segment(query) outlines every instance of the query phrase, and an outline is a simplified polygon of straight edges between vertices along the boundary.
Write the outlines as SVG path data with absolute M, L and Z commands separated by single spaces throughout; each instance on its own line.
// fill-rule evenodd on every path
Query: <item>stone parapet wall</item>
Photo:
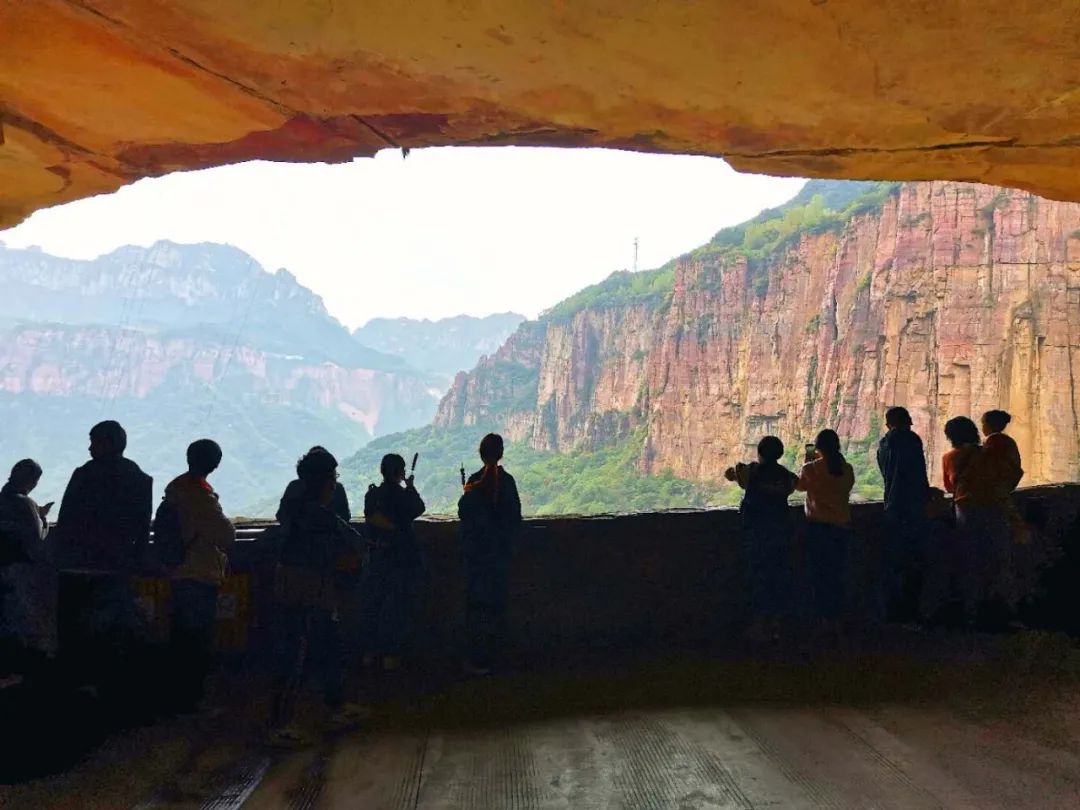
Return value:
M 528 659 L 543 656 L 552 649 L 624 650 L 697 645 L 732 633 L 745 618 L 745 585 L 741 559 L 743 535 L 737 510 L 724 509 L 593 517 L 559 517 L 527 520 L 517 546 L 512 577 L 509 635 L 512 647 Z M 442 657 L 458 649 L 464 615 L 464 581 L 456 520 L 420 520 L 416 528 L 426 551 L 428 576 L 415 646 L 420 657 Z M 1014 548 L 1020 586 L 1026 598 L 1036 598 L 1039 573 L 1058 558 L 1080 510 L 1080 484 L 1028 488 L 1015 495 L 1021 512 L 1033 528 L 1033 543 Z M 880 502 L 854 505 L 855 554 L 850 611 L 867 611 L 870 597 L 865 586 L 881 551 L 883 510 Z M 793 506 L 793 564 L 801 571 L 801 515 Z M 240 565 L 257 569 L 259 540 L 242 546 Z M 944 519 L 934 524 L 935 540 L 948 544 L 951 530 Z

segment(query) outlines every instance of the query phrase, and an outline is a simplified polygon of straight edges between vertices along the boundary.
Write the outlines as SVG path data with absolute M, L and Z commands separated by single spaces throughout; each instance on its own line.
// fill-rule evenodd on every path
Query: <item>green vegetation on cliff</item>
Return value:
M 766 271 L 769 258 L 798 243 L 804 234 L 816 234 L 841 230 L 852 218 L 880 211 L 888 199 L 898 193 L 901 184 L 896 182 L 812 180 L 792 200 L 778 207 L 764 210 L 747 222 L 721 230 L 706 244 L 681 257 L 702 260 L 743 257 L 750 263 L 755 293 L 762 295 L 768 289 Z M 566 321 L 585 309 L 605 309 L 637 305 L 663 307 L 669 302 L 673 288 L 676 260 L 656 269 L 637 272 L 617 271 L 600 283 L 589 286 L 548 310 L 542 318 L 553 321 Z
M 764 210 L 748 222 L 719 231 L 708 244 L 692 252 L 690 256 L 700 258 L 716 255 L 744 256 L 750 260 L 764 260 L 793 245 L 805 234 L 811 235 L 840 230 L 855 217 L 879 212 L 889 198 L 897 193 L 901 184 L 892 182 L 809 181 L 799 194 L 783 206 Z
M 672 261 L 657 269 L 634 273 L 624 270 L 613 273 L 600 283 L 589 286 L 561 302 L 544 314 L 544 319 L 551 321 L 566 321 L 585 309 L 607 309 L 632 306 L 658 306 L 666 304 L 672 293 L 676 263 Z
M 638 436 L 607 447 L 559 454 L 539 451 L 520 443 L 507 444 L 505 466 L 517 481 L 526 515 L 595 514 L 701 507 L 721 503 L 721 492 L 715 487 L 688 482 L 669 473 L 653 476 L 643 475 L 637 468 L 642 438 Z M 369 483 L 377 482 L 379 462 L 385 453 L 398 452 L 410 459 L 413 453 L 421 453 L 415 480 L 431 515 L 456 514 L 456 504 L 461 492 L 460 469 L 462 463 L 470 474 L 480 467 L 476 449 L 486 429 L 476 428 L 447 429 L 430 426 L 376 439 L 342 464 L 342 480 L 357 511 L 362 508 L 362 496 Z

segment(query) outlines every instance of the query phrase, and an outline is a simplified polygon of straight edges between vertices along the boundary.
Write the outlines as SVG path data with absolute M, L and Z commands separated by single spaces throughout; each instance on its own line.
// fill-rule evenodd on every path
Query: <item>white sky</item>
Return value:
M 405 160 L 395 149 L 345 165 L 250 163 L 140 181 L 117 192 L 38 212 L 16 228 L 0 232 L 0 239 L 12 248 L 37 245 L 52 254 L 89 259 L 125 244 L 148 245 L 157 240 L 227 242 L 250 253 L 269 270 L 286 267 L 323 298 L 330 312 L 352 329 L 377 316 L 441 317 L 513 310 L 530 317 L 614 271 L 633 267 L 633 238 L 640 238 L 639 269 L 652 268 L 707 241 L 719 229 L 742 221 L 793 196 L 804 181 L 737 174 L 720 159 L 596 150 L 455 147 L 413 151 Z

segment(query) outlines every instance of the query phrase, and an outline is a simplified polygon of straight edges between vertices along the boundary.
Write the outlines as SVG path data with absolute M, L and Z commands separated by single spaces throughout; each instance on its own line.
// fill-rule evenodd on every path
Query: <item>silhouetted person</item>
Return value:
M 814 446 L 814 458 L 808 458 L 801 470 L 796 488 L 806 493 L 805 511 L 806 523 L 805 554 L 813 579 L 814 600 L 817 616 L 826 630 L 838 632 L 845 603 L 851 539 L 851 514 L 849 498 L 854 485 L 853 469 L 842 454 L 839 438 L 835 431 L 827 429 L 817 435 Z
M 881 439 L 877 451 L 877 461 L 884 483 L 885 543 L 882 556 L 879 590 L 879 607 L 882 619 L 897 620 L 920 618 L 923 575 L 926 560 L 927 524 L 926 515 L 929 491 L 926 461 L 922 440 L 912 429 L 912 418 L 904 407 L 891 407 L 885 413 L 887 432 Z
M 954 448 L 943 455 L 942 463 L 945 489 L 954 495 L 958 545 L 956 557 L 966 619 L 969 623 L 975 620 L 979 605 L 990 601 L 1007 602 L 1008 593 L 1007 582 L 1009 567 L 1009 528 L 998 498 L 993 464 L 985 464 L 978 428 L 970 418 L 961 416 L 949 420 L 944 427 L 945 435 Z
M 488 674 L 493 666 L 496 649 L 503 638 L 513 544 L 522 522 L 521 505 L 514 478 L 499 466 L 504 452 L 503 438 L 496 434 L 487 434 L 481 442 L 479 451 L 484 467 L 469 477 L 458 505 L 467 582 L 466 618 L 468 642 L 468 657 L 464 667 L 471 674 Z
M 182 558 L 172 574 L 171 593 L 171 673 L 173 688 L 169 697 L 178 712 L 194 711 L 203 697 L 204 685 L 211 661 L 218 592 L 228 572 L 228 554 L 235 540 L 235 528 L 224 514 L 217 495 L 206 478 L 220 466 L 222 455 L 221 447 L 212 440 L 202 439 L 191 443 L 186 452 L 188 471 L 174 479 L 165 489 L 163 501 L 175 516 Z
M 54 577 L 48 561 L 44 541 L 48 531 L 47 517 L 51 504 L 40 506 L 30 497 L 42 474 L 41 467 L 30 458 L 15 463 L 7 482 L 0 491 L 0 679 L 10 674 L 31 675 L 39 671 L 46 657 L 55 651 Z
M 753 619 L 749 634 L 753 640 L 762 640 L 770 634 L 775 637 L 779 634 L 781 622 L 788 617 L 792 590 L 790 547 L 792 530 L 788 499 L 795 489 L 797 476 L 778 463 L 784 452 L 783 442 L 775 436 L 766 436 L 760 440 L 757 448 L 758 460 L 749 464 L 737 464 L 725 472 L 726 479 L 736 482 L 745 491 L 740 506 L 744 536 L 744 558 L 747 562 Z
M 339 482 L 335 482 L 334 492 L 331 504 L 332 509 L 336 515 L 346 522 L 351 521 L 352 517 L 346 489 Z M 276 517 L 279 523 L 283 522 L 282 514 L 286 509 L 286 504 L 289 500 L 302 497 L 304 487 L 299 479 L 294 479 L 286 488 L 280 501 Z M 323 446 L 314 446 L 308 452 L 309 454 L 319 452 L 328 452 Z
M 992 468 L 991 473 L 995 483 L 995 492 L 1008 522 L 1015 542 L 1026 543 L 1029 539 L 1029 529 L 1016 508 L 1012 495 L 1024 475 L 1020 451 L 1015 440 L 1004 432 L 1012 419 L 1011 415 L 1002 410 L 992 410 L 984 413 L 981 419 L 981 430 L 983 435 L 984 463 Z
M 1010 492 L 1014 490 L 1024 475 L 1020 451 L 1015 440 L 1004 432 L 1012 419 L 1011 415 L 1002 410 L 990 410 L 983 414 L 981 420 L 981 429 L 983 434 L 984 462 L 996 465 L 995 475 L 999 478 L 998 482 Z
M 380 658 L 384 670 L 390 670 L 398 668 L 414 610 L 416 594 L 423 568 L 421 551 L 412 522 L 425 512 L 425 504 L 415 488 L 413 475 L 407 475 L 404 457 L 389 453 L 382 460 L 380 468 L 383 480 L 380 486 L 371 485 L 365 497 L 364 513 L 369 532 L 370 560 L 363 577 L 362 598 L 362 644 L 366 660 Z
M 64 493 L 56 525 L 58 564 L 65 570 L 112 574 L 136 572 L 141 564 L 150 533 L 152 502 L 152 479 L 133 461 L 124 457 L 127 441 L 125 430 L 116 421 L 105 421 L 94 426 L 90 432 L 90 461 L 75 470 Z
M 337 473 L 337 461 L 329 452 L 318 448 L 306 454 L 297 464 L 297 474 L 301 487 L 294 497 L 283 499 L 282 526 L 284 537 L 275 576 L 275 630 L 277 634 L 275 657 L 278 670 L 271 716 L 272 741 L 285 744 L 303 741 L 305 735 L 294 723 L 296 701 L 308 665 L 319 667 L 325 700 L 334 724 L 346 724 L 362 717 L 359 708 L 343 702 L 343 654 L 338 624 L 336 576 L 344 561 L 355 557 L 361 538 L 334 511 L 333 502 Z
M 121 695 L 126 691 L 122 682 L 129 676 L 134 677 L 128 660 L 134 643 L 145 629 L 130 592 L 129 576 L 139 570 L 149 538 L 152 506 L 152 480 L 136 463 L 124 457 L 127 441 L 125 430 L 115 421 L 104 421 L 90 429 L 90 461 L 75 470 L 64 493 L 54 533 L 56 560 L 60 571 L 59 627 L 61 655 L 74 659 L 67 670 L 105 681 Z

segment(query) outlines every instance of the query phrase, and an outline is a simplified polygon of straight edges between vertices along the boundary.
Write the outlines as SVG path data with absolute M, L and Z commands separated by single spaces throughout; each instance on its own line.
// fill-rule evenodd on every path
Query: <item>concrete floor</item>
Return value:
M 931 808 L 1080 808 L 1080 762 L 1075 751 L 1047 744 L 1010 728 L 996 728 L 946 714 L 883 706 L 874 710 L 746 707 L 630 711 L 601 716 L 571 717 L 491 729 L 345 735 L 312 749 L 283 756 L 256 753 L 222 772 L 216 789 L 197 800 L 155 801 L 141 807 L 281 810 L 380 810 L 484 810 L 708 808 L 894 808 L 904 810 Z
M 264 688 L 244 680 L 225 682 L 216 697 L 231 705 L 227 714 L 170 721 L 118 733 L 64 772 L 0 790 L 0 808 L 107 810 L 346 810 L 547 810 L 686 810 L 702 808 L 895 808 L 899 810 L 930 808 L 1080 809 L 1080 660 L 1074 646 L 1034 637 L 984 643 L 951 636 L 894 650 L 855 650 L 812 657 L 678 659 L 614 663 L 599 668 L 528 670 L 480 681 L 404 673 L 367 684 L 377 710 L 368 729 L 316 737 L 319 743 L 298 752 L 268 749 L 261 743 L 266 713 Z M 315 696 L 302 716 L 314 731 L 321 725 Z

